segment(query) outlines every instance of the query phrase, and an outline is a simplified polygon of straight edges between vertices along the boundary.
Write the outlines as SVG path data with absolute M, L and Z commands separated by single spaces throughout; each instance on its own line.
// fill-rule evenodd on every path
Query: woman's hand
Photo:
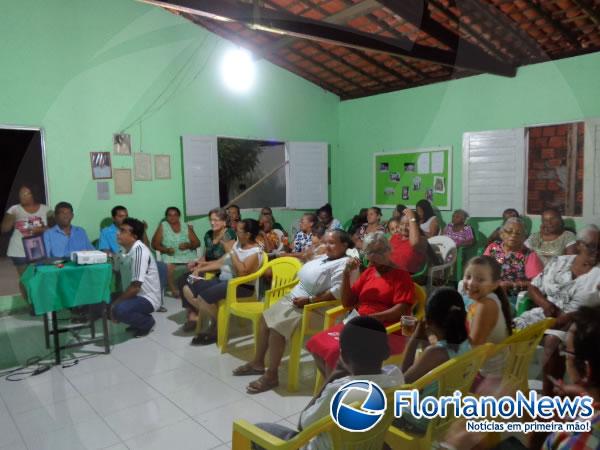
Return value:
M 549 301 L 547 301 L 542 307 L 545 316 L 548 317 L 558 317 L 561 311 L 556 305 Z
M 407 208 L 403 210 L 403 215 L 405 215 L 410 220 L 415 219 L 415 220 L 417 219 L 415 211 L 409 208 Z
M 292 301 L 295 307 L 296 306 L 298 308 L 302 308 L 306 305 L 310 303 L 310 301 L 308 297 L 297 297 L 292 300 Z
M 194 261 L 187 263 L 187 265 L 186 266 L 189 271 L 192 271 L 199 263 L 199 261 Z
M 175 249 L 173 248 L 166 248 L 165 251 L 168 255 L 173 255 L 175 253 Z
M 190 249 L 190 243 L 180 243 L 182 244 L 178 244 L 180 245 L 178 246 L 180 250 L 186 250 Z
M 344 274 L 349 274 L 355 270 L 359 269 L 361 264 L 360 260 L 356 258 L 350 258 L 346 264 L 344 271 Z

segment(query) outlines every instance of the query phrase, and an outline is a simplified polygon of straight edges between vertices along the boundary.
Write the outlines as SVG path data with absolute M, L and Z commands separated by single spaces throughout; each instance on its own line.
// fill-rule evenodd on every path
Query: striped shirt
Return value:
M 145 298 L 153 305 L 156 311 L 160 307 L 161 301 L 161 289 L 159 276 L 157 266 L 155 260 L 147 246 L 141 241 L 137 240 L 128 252 L 123 255 L 121 261 L 121 271 L 124 289 L 130 284 L 135 281 L 141 282 L 141 288 L 138 295 Z
M 600 448 L 600 413 L 597 412 L 591 421 L 591 428 L 590 432 L 578 432 L 570 433 L 564 432 L 554 433 L 548 436 L 541 450 L 595 450 Z

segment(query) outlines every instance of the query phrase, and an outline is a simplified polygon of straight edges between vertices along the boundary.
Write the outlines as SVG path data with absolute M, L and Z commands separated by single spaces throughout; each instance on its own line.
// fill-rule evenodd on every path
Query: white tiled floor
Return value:
M 69 450 L 74 449 L 219 449 L 230 449 L 232 421 L 241 418 L 254 422 L 279 422 L 291 426 L 297 423 L 299 413 L 310 400 L 312 368 L 304 364 L 300 393 L 289 394 L 286 390 L 287 371 L 284 364 L 280 376 L 281 385 L 277 390 L 253 396 L 245 393 L 247 383 L 257 377 L 232 377 L 231 370 L 251 357 L 251 340 L 242 340 L 244 347 L 232 349 L 232 353 L 220 354 L 214 345 L 203 347 L 190 347 L 191 336 L 181 336 L 177 331 L 182 318 L 180 303 L 167 297 L 168 314 L 155 313 L 156 328 L 147 338 L 137 339 L 129 337 L 121 325 L 111 325 L 112 354 L 82 359 L 83 352 L 76 354 L 81 361 L 69 368 L 56 367 L 40 375 L 15 382 L 0 378 L 0 450 L 43 449 Z M 10 316 L 0 318 L 0 358 L 0 372 L 24 363 L 29 357 L 46 355 L 48 351 L 44 348 L 41 321 L 29 316 Z M 98 352 L 98 346 L 87 349 Z

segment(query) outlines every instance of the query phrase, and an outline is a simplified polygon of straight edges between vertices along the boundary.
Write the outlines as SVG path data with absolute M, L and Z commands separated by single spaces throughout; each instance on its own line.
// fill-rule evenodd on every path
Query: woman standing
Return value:
M 542 213 L 540 231 L 532 234 L 525 243 L 526 246 L 536 252 L 545 266 L 553 257 L 567 254 L 571 255 L 576 253 L 576 237 L 574 233 L 565 229 L 563 219 L 560 212 L 554 208 L 546 208 Z
M 42 234 L 48 225 L 48 220 L 51 215 L 51 210 L 47 205 L 38 203 L 36 199 L 32 188 L 23 184 L 18 191 L 19 203 L 12 206 L 7 210 L 2 221 L 1 228 L 2 233 L 6 233 L 13 230 L 9 243 L 7 254 L 11 259 L 16 267 L 20 276 L 24 272 L 27 264 L 25 252 L 23 246 L 22 239 L 25 237 Z
M 194 260 L 196 256 L 195 249 L 200 246 L 200 242 L 191 225 L 185 223 L 180 221 L 181 213 L 177 207 L 168 207 L 165 212 L 165 220 L 160 223 L 152 239 L 152 247 L 156 250 L 162 252 L 162 259 L 167 265 L 168 286 L 174 298 L 179 298 L 179 292 L 176 286 L 174 275 L 175 269 L 177 265 L 186 264 Z

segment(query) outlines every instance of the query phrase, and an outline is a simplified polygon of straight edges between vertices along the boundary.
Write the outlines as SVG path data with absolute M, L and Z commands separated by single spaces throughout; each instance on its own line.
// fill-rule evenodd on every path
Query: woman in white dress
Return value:
M 516 329 L 521 329 L 538 322 L 548 317 L 554 317 L 556 321 L 553 327 L 556 330 L 566 331 L 571 324 L 575 313 L 580 306 L 592 306 L 600 303 L 600 273 L 599 260 L 600 230 L 594 225 L 590 225 L 583 228 L 578 234 L 576 246 L 577 255 L 570 255 L 558 256 L 550 260 L 543 272 L 533 279 L 528 290 L 529 296 L 537 306 L 513 320 Z M 552 331 L 544 339 L 544 375 L 551 375 L 560 379 L 564 373 L 564 359 L 559 356 L 560 334 Z M 544 392 L 549 396 L 552 392 L 553 386 L 548 377 L 544 376 Z
M 326 250 L 326 254 L 318 257 L 306 263 L 298 273 L 299 283 L 293 288 L 291 292 L 270 308 L 264 312 L 259 324 L 259 330 L 256 345 L 256 352 L 252 361 L 239 367 L 232 372 L 236 376 L 247 375 L 261 375 L 260 378 L 250 383 L 247 388 L 247 393 L 260 393 L 278 386 L 278 369 L 286 344 L 301 321 L 304 306 L 310 303 L 332 300 L 341 298 L 341 285 L 345 266 L 347 261 L 346 250 L 354 246 L 350 235 L 342 230 L 328 231 L 324 238 Z M 269 364 L 265 366 L 265 358 L 269 350 Z
M 431 204 L 428 200 L 423 199 L 417 202 L 416 209 L 419 221 L 419 225 L 424 234 L 427 238 L 438 235 L 440 230 L 439 222 L 434 212 L 433 208 Z
M 6 233 L 13 230 L 9 243 L 7 254 L 11 259 L 18 272 L 19 276 L 24 272 L 27 266 L 27 260 L 22 240 L 25 237 L 40 235 L 48 228 L 48 220 L 51 215 L 51 211 L 48 206 L 37 202 L 32 188 L 23 184 L 18 191 L 19 203 L 12 206 L 7 210 L 2 220 L 1 229 L 2 233 Z M 25 296 L 24 290 L 21 286 L 21 293 Z

